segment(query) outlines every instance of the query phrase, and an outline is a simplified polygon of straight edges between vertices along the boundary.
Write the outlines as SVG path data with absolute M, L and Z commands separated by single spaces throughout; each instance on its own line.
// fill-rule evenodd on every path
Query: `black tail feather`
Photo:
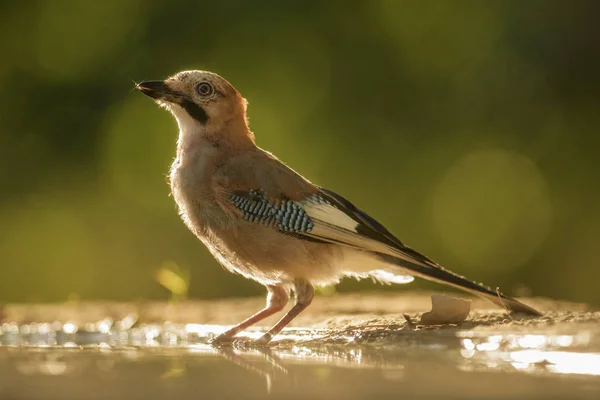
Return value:
M 379 255 L 388 262 L 395 264 L 404 269 L 411 271 L 411 273 L 422 278 L 448 285 L 467 291 L 485 298 L 500 306 L 505 308 L 514 313 L 522 313 L 534 316 L 542 316 L 541 312 L 517 300 L 481 284 L 471 281 L 464 277 L 447 270 L 440 266 L 432 263 L 422 264 L 416 262 L 412 263 L 387 255 Z

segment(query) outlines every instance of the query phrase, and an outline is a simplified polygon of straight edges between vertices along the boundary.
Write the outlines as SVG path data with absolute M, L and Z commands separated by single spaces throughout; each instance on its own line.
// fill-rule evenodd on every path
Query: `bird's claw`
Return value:
M 233 345 L 233 344 L 235 340 L 234 336 L 229 334 L 223 333 L 210 340 L 209 343 L 214 346 Z

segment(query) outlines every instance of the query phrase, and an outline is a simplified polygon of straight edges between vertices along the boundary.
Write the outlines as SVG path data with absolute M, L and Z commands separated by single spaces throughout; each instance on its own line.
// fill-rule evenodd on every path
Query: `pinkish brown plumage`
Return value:
M 388 283 L 408 282 L 413 275 L 458 287 L 485 297 L 514 311 L 538 315 L 537 311 L 513 299 L 444 269 L 428 258 L 406 246 L 382 226 L 339 195 L 314 185 L 269 153 L 256 146 L 246 118 L 246 101 L 234 87 L 218 75 L 203 71 L 183 71 L 166 80 L 140 83 L 137 88 L 169 110 L 178 121 L 179 133 L 176 159 L 171 168 L 170 180 L 173 194 L 185 223 L 226 269 L 262 283 L 268 289 L 267 304 L 265 308 L 218 337 L 216 341 L 228 341 L 245 328 L 283 309 L 289 299 L 290 289 L 296 293 L 296 305 L 260 339 L 260 343 L 266 343 L 313 301 L 315 285 L 336 283 L 345 276 L 361 278 L 370 277 Z

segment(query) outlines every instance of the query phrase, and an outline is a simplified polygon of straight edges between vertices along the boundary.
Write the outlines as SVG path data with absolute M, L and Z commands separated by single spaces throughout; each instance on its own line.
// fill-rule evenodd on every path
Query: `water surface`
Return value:
M 318 399 L 344 398 L 361 399 L 384 398 L 528 398 L 600 398 L 600 339 L 593 326 L 570 332 L 488 332 L 484 330 L 462 331 L 415 331 L 395 326 L 377 326 L 333 332 L 297 328 L 285 330 L 268 349 L 251 346 L 251 339 L 260 336 L 260 331 L 245 331 L 243 340 L 233 346 L 215 348 L 208 341 L 227 327 L 215 325 L 136 324 L 135 315 L 115 322 L 106 319 L 82 326 L 70 323 L 3 324 L 0 333 L 0 400 L 32 399 L 136 399 L 305 398 Z

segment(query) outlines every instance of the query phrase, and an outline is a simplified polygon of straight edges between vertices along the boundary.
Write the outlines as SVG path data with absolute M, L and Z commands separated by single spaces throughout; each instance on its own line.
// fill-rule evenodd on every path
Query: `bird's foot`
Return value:
M 273 338 L 273 335 L 270 333 L 268 332 L 254 342 L 256 345 L 261 346 L 265 346 L 269 344 Z
M 209 343 L 215 347 L 234 346 L 242 347 L 246 348 L 255 347 L 266 347 L 271 341 L 273 337 L 270 333 L 266 333 L 261 337 L 259 339 L 255 340 L 245 337 L 237 337 L 233 335 L 226 332 L 219 335 L 212 339 Z
M 226 332 L 217 336 L 208 342 L 214 346 L 233 345 L 233 344 L 235 340 L 235 336 Z

